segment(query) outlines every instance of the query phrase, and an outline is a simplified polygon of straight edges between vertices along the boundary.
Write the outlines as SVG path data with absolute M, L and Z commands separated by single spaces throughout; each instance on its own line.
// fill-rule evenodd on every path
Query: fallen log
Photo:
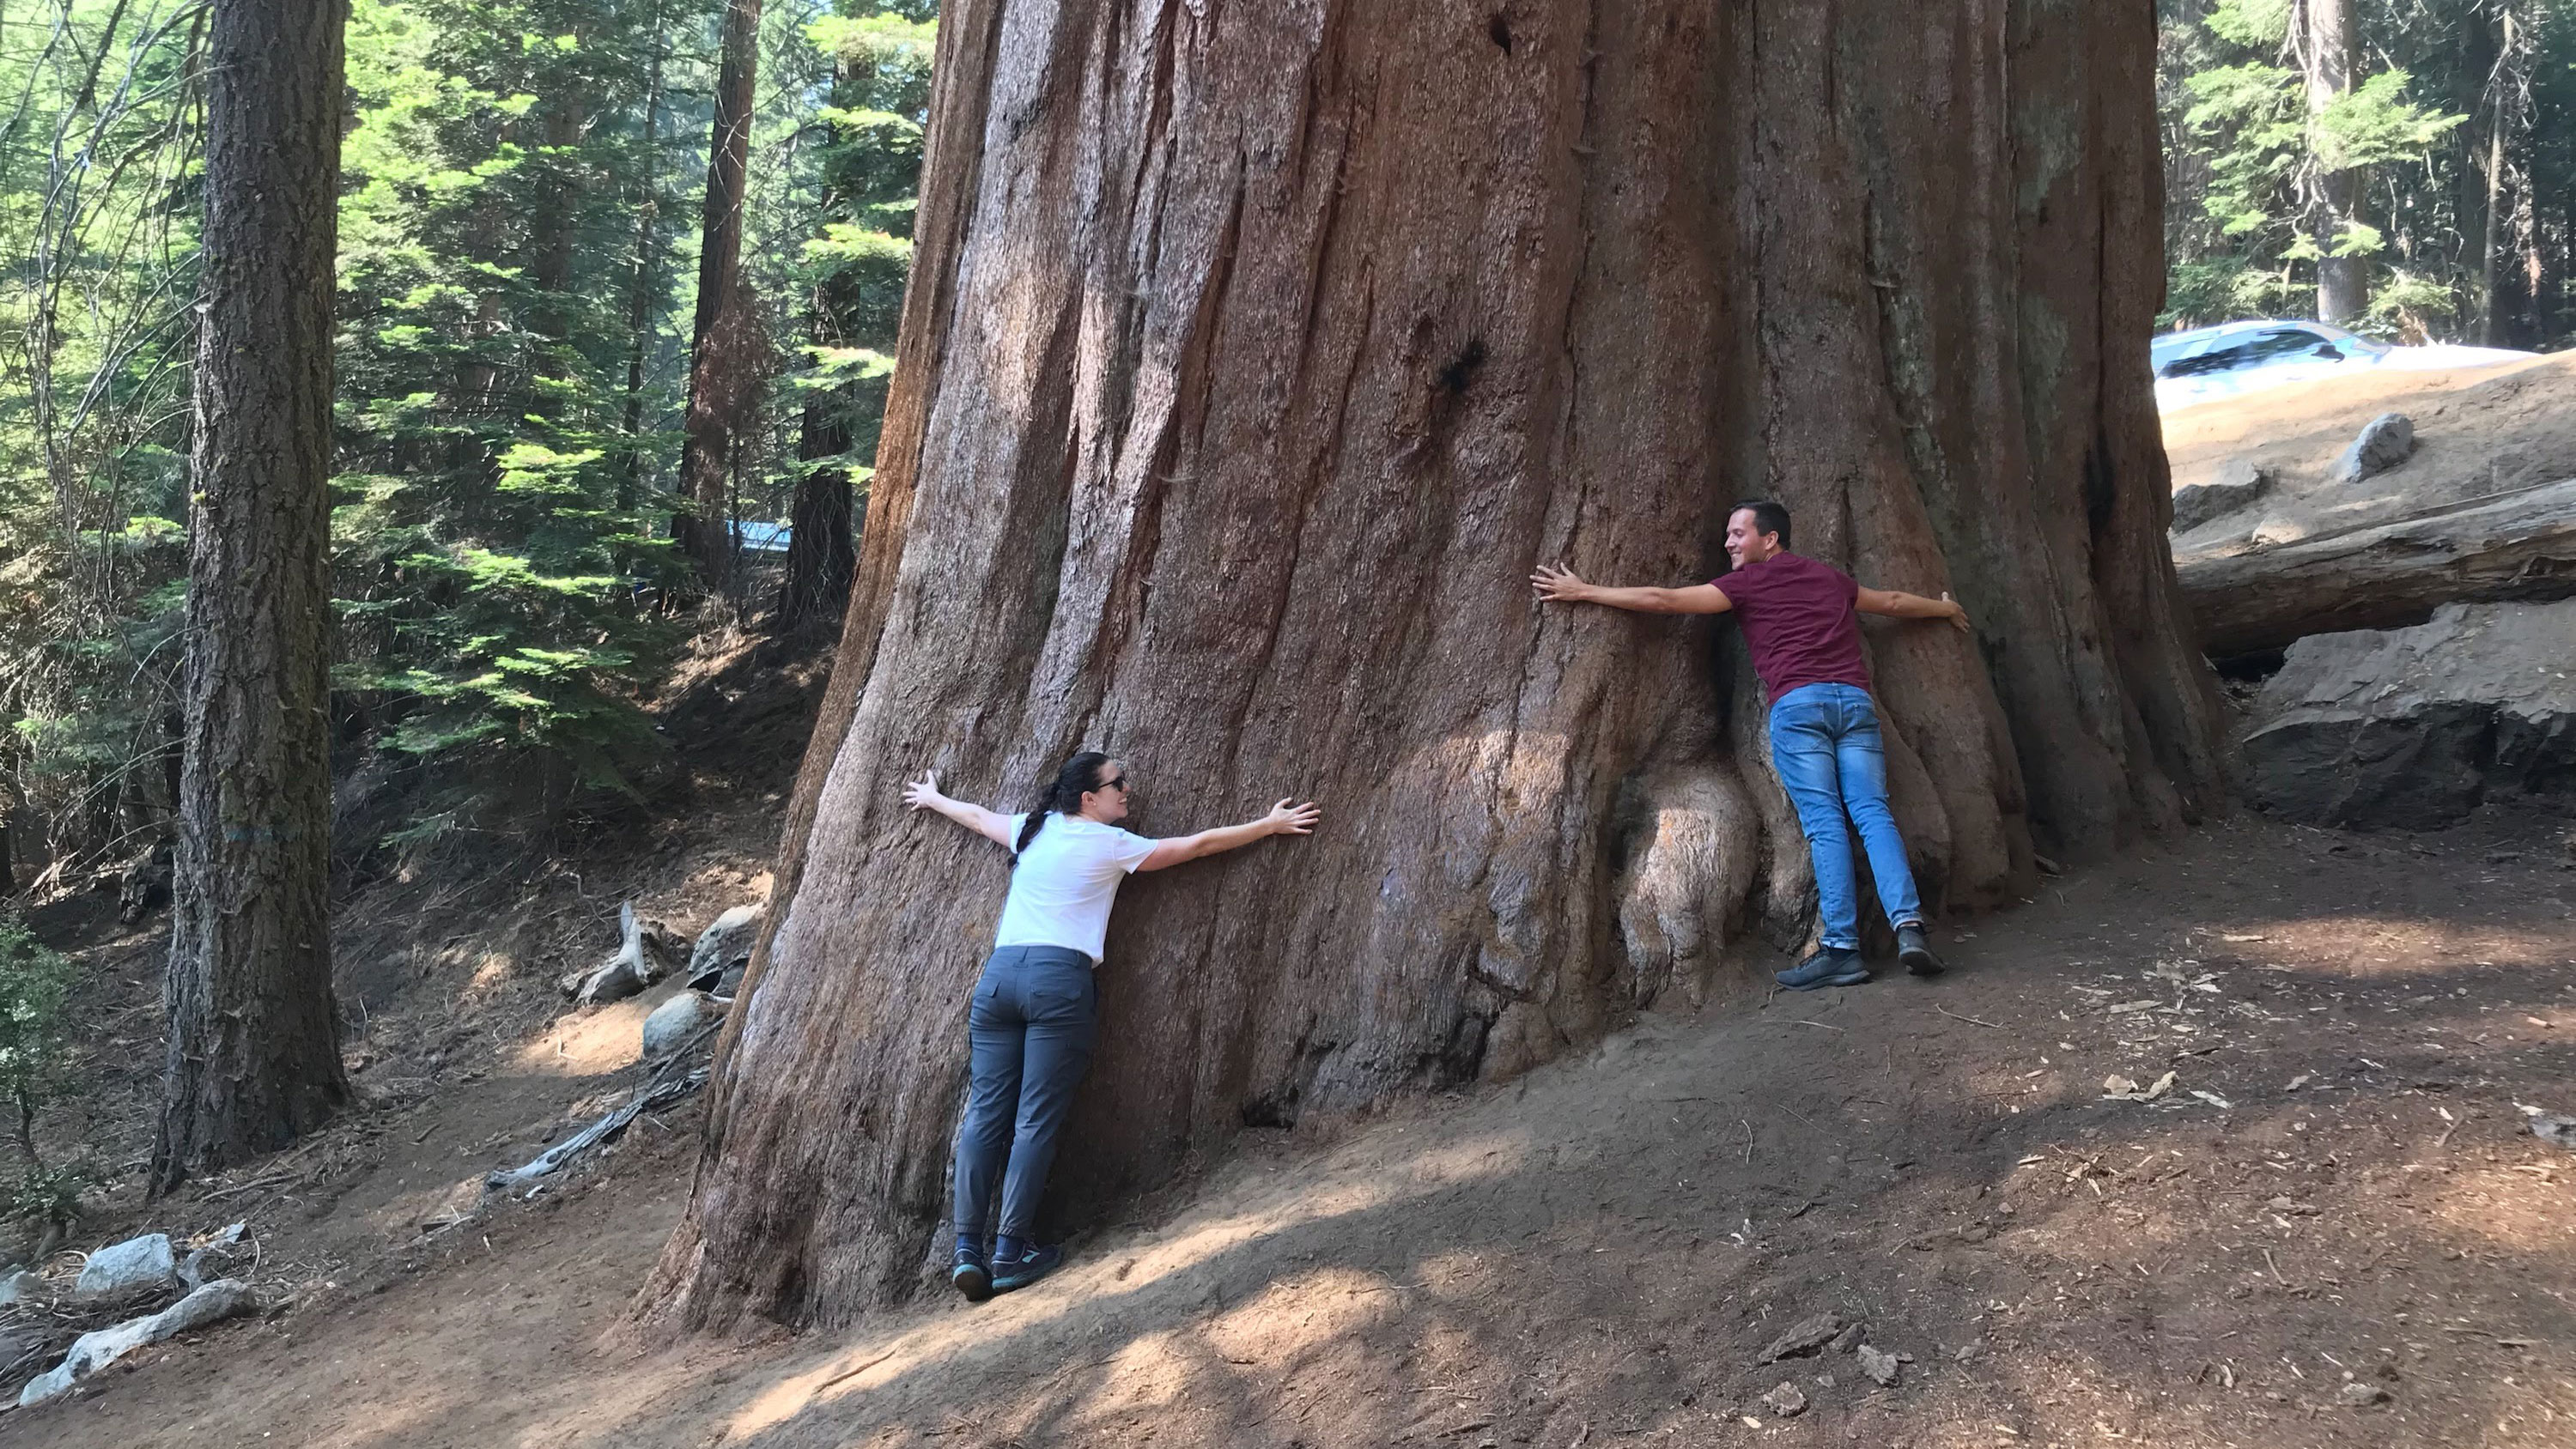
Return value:
M 2284 647 L 2298 638 L 2323 633 L 2423 624 L 2438 605 L 2451 602 L 2547 601 L 2576 595 L 2576 478 L 2475 499 L 2403 520 L 2320 534 L 2265 550 L 2225 556 L 2202 555 L 2177 561 L 2178 578 L 2209 657 L 2224 658 Z

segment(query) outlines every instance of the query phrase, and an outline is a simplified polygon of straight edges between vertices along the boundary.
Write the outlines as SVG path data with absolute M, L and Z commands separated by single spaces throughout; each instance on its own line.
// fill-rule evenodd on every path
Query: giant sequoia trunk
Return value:
M 1797 944 L 1813 907 L 1805 848 L 1761 746 L 1761 712 L 1729 625 L 1534 607 L 1524 578 L 1545 559 L 1618 582 L 1706 579 L 1730 498 L 1775 494 L 1797 511 L 1799 547 L 1885 585 L 1964 599 L 1979 633 L 1906 625 L 1869 631 L 1901 814 L 1928 890 L 1952 909 L 2006 903 L 2030 885 L 2033 850 L 2086 859 L 2187 819 L 2214 791 L 2212 694 L 2173 602 L 2166 484 L 2144 348 L 2161 289 L 2151 7 L 2008 0 L 1413 4 L 958 0 L 944 9 L 916 269 L 840 663 L 786 828 L 774 929 L 726 1037 L 694 1201 L 645 1298 L 700 1325 L 756 1314 L 829 1323 L 911 1288 L 935 1234 L 962 1076 L 965 1000 L 1008 874 L 993 846 L 898 805 L 903 773 L 937 766 L 954 792 L 1015 807 L 1067 751 L 1107 748 L 1145 782 L 1143 830 L 1167 833 L 1244 816 L 1291 792 L 1325 803 L 1322 833 L 1127 883 L 1101 975 L 1105 1034 L 1057 1172 L 1060 1203 L 1080 1213 L 1243 1126 L 1352 1112 L 1402 1093 L 1512 1074 L 1602 1034 L 1640 1003 L 1698 1000 L 1741 946 Z
M 347 1098 L 331 978 L 327 910 L 330 785 L 327 731 L 333 285 L 346 0 L 225 0 L 214 7 L 209 38 L 201 333 L 196 358 L 183 762 L 167 999 L 169 1036 L 164 1100 L 152 1172 L 157 1186 L 286 1144 L 324 1119 Z

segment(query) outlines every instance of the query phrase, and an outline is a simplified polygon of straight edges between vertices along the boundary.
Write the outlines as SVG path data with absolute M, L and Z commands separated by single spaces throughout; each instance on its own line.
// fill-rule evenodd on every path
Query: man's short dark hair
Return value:
M 1792 517 L 1784 505 L 1772 500 L 1757 499 L 1737 502 L 1729 511 L 1730 518 L 1734 512 L 1749 511 L 1754 514 L 1756 535 L 1777 534 L 1781 548 L 1786 549 L 1792 544 Z

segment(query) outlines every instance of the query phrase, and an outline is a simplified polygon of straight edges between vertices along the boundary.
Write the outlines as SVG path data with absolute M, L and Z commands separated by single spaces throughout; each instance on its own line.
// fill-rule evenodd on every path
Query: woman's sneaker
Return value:
M 1805 991 L 1860 984 L 1872 978 L 1856 952 L 1827 946 L 1793 967 L 1775 974 L 1775 981 L 1786 989 Z
M 952 1286 L 969 1302 L 980 1303 L 989 1299 L 995 1290 L 992 1274 L 979 1255 L 960 1249 L 956 1255 L 951 1275 Z
M 990 1290 L 995 1293 L 1013 1291 L 1035 1283 L 1056 1269 L 1063 1260 L 1063 1250 L 1057 1246 L 1030 1246 L 1015 1260 L 998 1259 L 993 1263 Z
M 1947 968 L 1929 946 L 1924 929 L 1919 925 L 1906 925 L 1897 927 L 1900 961 L 1912 975 L 1923 977 L 1938 976 Z

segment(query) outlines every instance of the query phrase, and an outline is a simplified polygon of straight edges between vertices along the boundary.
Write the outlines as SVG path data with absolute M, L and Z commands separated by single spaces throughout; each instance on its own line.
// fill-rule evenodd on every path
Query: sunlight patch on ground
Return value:
M 2245 920 L 2212 932 L 2201 944 L 2202 950 L 2230 952 L 2258 969 L 2305 971 L 2334 966 L 2361 977 L 2461 971 L 2482 967 L 2542 967 L 2566 962 L 2564 933 L 2497 926 L 2461 927 L 2418 917 L 2341 914 L 2328 916 Z
M 644 1018 L 671 993 L 665 989 L 585 1012 L 577 1010 L 556 1019 L 543 1033 L 520 1048 L 512 1058 L 518 1069 L 536 1075 L 582 1078 L 608 1074 L 632 1065 L 641 1058 L 641 1031 Z
M 726 1433 L 736 1438 L 770 1430 L 813 1407 L 890 1383 L 902 1375 L 966 1350 L 989 1346 L 1017 1332 L 1039 1329 L 1077 1311 L 1095 1311 L 1120 1299 L 1132 1300 L 1158 1283 L 1278 1233 L 1360 1214 L 1524 1168 L 1527 1140 L 1516 1134 L 1467 1138 L 1407 1157 L 1407 1180 L 1400 1185 L 1383 1176 L 1347 1181 L 1259 1182 L 1252 1194 L 1269 1202 L 1202 1222 L 1195 1213 L 1174 1224 L 1169 1239 L 1123 1250 L 1113 1241 L 1059 1276 L 1054 1290 L 1002 1297 L 974 1313 L 948 1315 L 905 1331 L 875 1335 L 758 1395 L 735 1414 Z M 1383 1292 L 1381 1275 L 1327 1268 L 1288 1282 L 1316 1284 L 1338 1272 L 1352 1281 L 1332 1289 L 1345 1299 L 1326 1314 L 1320 1301 L 1310 1311 L 1326 1337 L 1355 1314 L 1376 1313 L 1378 1306 L 1356 1307 L 1361 1298 Z M 1175 1340 L 1135 1361 L 1139 1373 L 1164 1362 L 1156 1353 L 1180 1354 Z M 1171 1336 L 1161 1333 L 1136 1340 L 1127 1353 Z
M 2576 1245 L 2576 1217 L 2570 1214 L 2571 1187 L 2576 1187 L 2576 1156 L 2559 1163 L 2543 1159 L 2514 1164 L 2485 1164 L 2444 1175 L 2437 1184 L 2430 1215 L 2450 1229 L 2464 1245 L 2527 1254 L 2565 1254 Z
M 1278 1363 L 1347 1335 L 1355 1335 L 1392 1315 L 1400 1301 L 1380 1275 L 1333 1265 L 1277 1281 L 1248 1301 L 1221 1315 L 1206 1327 L 1205 1337 L 1228 1362 Z

